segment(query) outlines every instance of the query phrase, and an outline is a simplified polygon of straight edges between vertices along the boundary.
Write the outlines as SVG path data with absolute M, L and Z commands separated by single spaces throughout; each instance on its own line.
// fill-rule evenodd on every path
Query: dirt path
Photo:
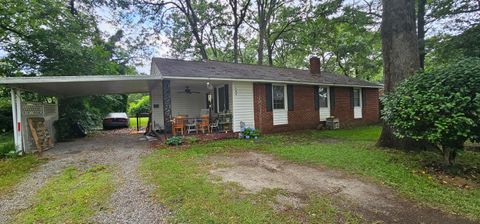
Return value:
M 152 187 L 142 182 L 138 170 L 140 156 L 149 152 L 148 143 L 139 139 L 142 135 L 129 135 L 123 131 L 108 131 L 95 136 L 70 142 L 57 144 L 56 148 L 46 152 L 44 156 L 50 159 L 48 162 L 40 167 L 37 171 L 28 176 L 23 182 L 18 185 L 13 193 L 1 198 L 0 199 L 0 223 L 8 223 L 12 216 L 21 210 L 26 209 L 31 205 L 31 200 L 40 187 L 50 178 L 61 171 L 68 166 L 74 166 L 82 168 L 90 167 L 96 164 L 104 164 L 113 166 L 115 171 L 115 175 L 116 190 L 113 194 L 106 208 L 99 212 L 92 218 L 92 222 L 97 223 L 164 223 L 169 212 L 151 198 Z
M 393 223 L 474 223 L 461 217 L 445 213 L 438 210 L 419 206 L 415 203 L 400 197 L 389 188 L 371 183 L 335 170 L 315 167 L 304 166 L 276 159 L 268 155 L 251 152 L 222 155 L 217 155 L 210 158 L 215 168 L 210 171 L 213 176 L 220 176 L 224 182 L 235 182 L 252 192 L 258 192 L 265 188 L 270 189 L 281 189 L 301 197 L 290 198 L 276 200 L 281 204 L 281 200 L 287 200 L 296 204 L 305 203 L 302 196 L 314 193 L 328 196 L 341 207 L 357 212 L 365 219 L 370 222 Z

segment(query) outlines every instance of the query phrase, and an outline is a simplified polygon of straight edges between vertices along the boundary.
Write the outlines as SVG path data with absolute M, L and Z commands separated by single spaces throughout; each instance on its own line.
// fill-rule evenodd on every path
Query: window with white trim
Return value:
M 327 108 L 329 107 L 328 102 L 329 104 L 328 100 L 329 94 L 328 87 L 319 87 L 319 92 L 318 90 L 319 98 L 319 107 L 322 108 Z
M 361 93 L 360 89 L 355 88 L 354 90 L 353 88 L 353 99 L 354 107 L 360 107 L 361 105 Z
M 283 85 L 273 85 L 272 88 L 272 92 L 273 92 L 272 96 L 273 100 L 273 109 L 285 109 L 285 86 Z

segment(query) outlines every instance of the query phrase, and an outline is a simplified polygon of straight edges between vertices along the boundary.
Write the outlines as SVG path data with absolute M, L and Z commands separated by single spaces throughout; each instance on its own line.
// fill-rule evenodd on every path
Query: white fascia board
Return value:
M 270 80 L 244 79 L 222 78 L 197 77 L 191 77 L 169 76 L 162 76 L 163 79 L 182 80 L 191 80 L 212 81 L 227 81 L 246 82 L 267 83 L 276 83 L 289 84 L 310 85 L 323 85 L 328 86 L 349 87 L 370 88 L 375 88 L 380 89 L 384 87 L 380 86 L 356 85 L 337 84 L 331 83 L 324 83 L 304 82 L 288 81 Z
M 20 84 L 43 83 L 55 83 L 76 82 L 91 82 L 114 81 L 123 81 L 154 80 L 161 80 L 163 77 L 153 76 L 135 76 L 113 75 L 107 76 L 50 76 L 28 77 L 10 77 L 0 78 L 0 84 L 8 85 L 9 84 Z

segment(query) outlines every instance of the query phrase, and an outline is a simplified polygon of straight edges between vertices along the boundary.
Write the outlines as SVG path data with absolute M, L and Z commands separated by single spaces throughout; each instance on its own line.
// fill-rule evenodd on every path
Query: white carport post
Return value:
M 17 154 L 18 153 L 23 153 L 24 151 L 22 138 L 22 126 L 21 121 L 22 121 L 21 100 L 20 96 L 21 92 L 19 90 L 13 89 L 12 88 L 11 92 L 12 116 L 13 118 L 14 142 Z

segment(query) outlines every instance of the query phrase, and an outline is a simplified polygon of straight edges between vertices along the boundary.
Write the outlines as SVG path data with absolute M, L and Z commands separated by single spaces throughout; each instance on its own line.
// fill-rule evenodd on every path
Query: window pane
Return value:
M 354 98 L 354 106 L 356 107 L 360 107 L 360 89 L 355 89 L 353 90 L 354 96 L 353 96 Z
M 276 109 L 285 109 L 285 101 L 284 90 L 284 86 L 273 86 L 273 108 Z
M 319 87 L 319 107 L 323 107 L 324 108 L 328 107 L 328 88 L 326 87 Z
M 224 87 L 220 87 L 219 89 L 218 87 L 218 110 L 219 114 L 220 112 L 224 112 L 225 108 L 225 89 Z

